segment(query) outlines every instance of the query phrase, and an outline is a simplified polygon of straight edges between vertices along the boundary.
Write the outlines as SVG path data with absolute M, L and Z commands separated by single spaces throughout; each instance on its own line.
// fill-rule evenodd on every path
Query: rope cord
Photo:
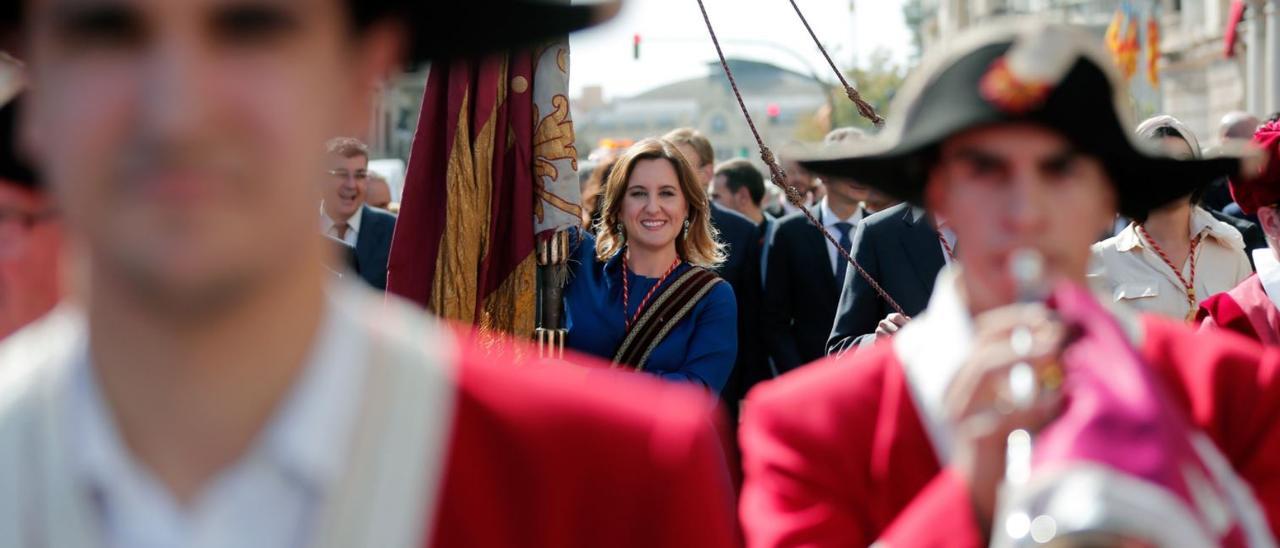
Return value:
M 789 202 L 799 210 L 836 250 L 892 309 L 905 317 L 909 317 L 898 304 L 849 254 L 822 225 L 803 203 L 802 198 L 798 190 L 785 184 L 785 173 L 779 165 L 773 153 L 765 144 L 746 106 L 723 52 L 705 7 L 704 0 L 697 0 L 699 7 L 720 61 L 738 103 L 760 151 L 761 158 L 768 167 L 772 183 L 782 189 Z
M 815 44 L 842 85 L 848 98 L 854 103 L 860 115 L 870 121 L 878 128 L 883 127 L 885 120 L 875 111 L 874 107 L 863 98 L 857 90 L 848 83 L 844 75 L 837 67 L 811 27 L 795 0 L 789 0 L 799 18 L 813 40 Z

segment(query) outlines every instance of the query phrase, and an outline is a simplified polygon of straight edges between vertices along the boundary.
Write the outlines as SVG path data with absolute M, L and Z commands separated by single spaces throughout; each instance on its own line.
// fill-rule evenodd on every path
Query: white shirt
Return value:
M 1274 305 L 1280 308 L 1280 259 L 1277 259 L 1276 252 L 1269 247 L 1253 250 L 1252 255 L 1259 280 L 1266 294 Z
M 936 231 L 940 235 L 939 246 L 942 251 L 945 265 L 951 265 L 953 261 L 952 252 L 954 252 L 957 244 L 957 236 L 954 231 L 946 221 L 939 216 L 935 215 Z M 917 219 L 923 216 L 924 212 L 919 208 L 913 208 L 918 212 Z M 947 246 L 950 246 L 950 253 Z M 945 245 L 942 243 L 945 239 Z
M 763 289 L 767 278 L 768 262 L 769 253 L 771 249 L 773 236 L 776 231 L 778 224 L 778 219 L 765 213 L 764 223 L 765 227 L 761 249 L 760 268 L 761 288 Z
M 180 506 L 157 479 L 130 455 L 116 430 L 97 384 L 85 350 L 71 372 L 75 396 L 68 404 L 73 474 L 88 488 L 104 545 L 111 548 L 301 547 L 317 540 L 309 537 L 317 528 L 325 495 L 336 489 L 342 475 L 359 408 L 366 367 L 367 340 L 351 319 L 330 309 L 325 316 L 311 359 L 289 395 L 254 445 L 233 465 L 211 480 L 187 506 Z
M 859 222 L 866 214 L 861 204 L 851 216 L 845 219 L 841 219 L 829 208 L 828 199 L 824 197 L 819 206 L 822 220 L 826 232 L 838 243 L 844 236 L 835 224 L 842 222 L 850 223 L 848 235 L 851 241 Z M 825 241 L 833 274 L 837 272 L 839 262 L 845 260 L 839 254 L 835 245 L 830 241 Z M 837 280 L 838 284 L 843 284 L 843 280 Z
M 1185 288 L 1177 275 L 1137 232 L 1132 223 L 1117 235 L 1092 246 L 1093 262 L 1090 268 L 1089 281 L 1095 290 L 1111 296 L 1114 302 L 1121 303 L 1137 311 L 1154 313 L 1183 320 L 1191 309 Z M 1196 254 L 1195 291 L 1197 305 L 1212 295 L 1232 289 L 1252 274 L 1242 237 L 1235 228 L 1214 218 L 1201 207 L 1193 207 L 1190 222 L 1190 236 L 1203 235 Z M 1182 276 L 1191 276 L 1190 259 L 1182 265 Z
M 363 205 L 347 221 L 348 228 L 344 236 L 339 237 L 338 224 L 329 217 L 325 211 L 322 204 L 320 212 L 321 218 L 321 229 L 323 233 L 329 236 L 343 241 L 353 247 L 356 246 L 359 231 L 364 208 L 368 206 Z
M 86 356 L 90 334 L 82 309 L 67 305 L 0 342 L 0 547 L 22 547 L 281 546 L 422 548 L 434 529 L 457 412 L 458 381 L 456 337 L 448 328 L 410 303 L 378 293 L 357 282 L 332 282 L 309 359 L 249 448 L 193 497 L 194 503 L 176 509 L 163 489 L 131 459 L 114 428 L 106 411 Z

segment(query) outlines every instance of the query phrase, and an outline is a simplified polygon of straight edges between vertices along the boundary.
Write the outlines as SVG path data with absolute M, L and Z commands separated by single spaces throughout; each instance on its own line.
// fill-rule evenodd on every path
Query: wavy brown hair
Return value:
M 715 268 L 724 262 L 726 255 L 717 233 L 711 225 L 709 199 L 692 168 L 674 144 L 660 139 L 650 138 L 641 141 L 628 148 L 616 162 L 601 194 L 602 203 L 600 220 L 596 227 L 596 255 L 598 260 L 607 261 L 625 246 L 625 235 L 620 233 L 617 228 L 619 214 L 627 186 L 635 166 L 640 160 L 663 159 L 671 163 L 676 172 L 680 188 L 687 204 L 689 227 L 686 235 L 683 231 L 675 240 L 677 254 L 683 260 L 700 267 Z

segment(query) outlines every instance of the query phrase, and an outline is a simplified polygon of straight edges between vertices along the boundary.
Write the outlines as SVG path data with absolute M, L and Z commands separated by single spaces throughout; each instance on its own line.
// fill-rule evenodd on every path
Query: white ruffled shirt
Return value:
M 1266 294 L 1274 305 L 1280 308 L 1280 259 L 1276 257 L 1276 252 L 1269 247 L 1255 249 L 1252 253 L 1259 280 Z

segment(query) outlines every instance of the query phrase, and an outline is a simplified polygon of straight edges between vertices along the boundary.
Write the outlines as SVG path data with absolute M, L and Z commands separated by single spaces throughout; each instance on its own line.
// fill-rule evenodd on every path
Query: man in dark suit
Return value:
M 942 233 L 936 229 L 934 220 L 922 210 L 905 204 L 900 204 L 866 218 L 859 227 L 853 241 L 853 256 L 864 269 L 910 317 L 925 309 L 939 271 L 950 260 L 939 238 Z M 844 280 L 839 305 L 827 344 L 828 354 L 838 354 L 863 344 L 870 344 L 879 336 L 890 335 L 908 321 L 898 313 L 854 270 L 850 269 Z M 954 237 L 949 235 L 949 244 L 954 248 Z
M 765 326 L 764 337 L 777 371 L 783 373 L 825 356 L 826 343 L 840 297 L 840 283 L 849 265 L 817 227 L 813 226 L 801 212 L 779 219 L 770 247 L 764 295 L 762 322 Z M 860 202 L 865 196 L 865 188 L 856 186 L 851 180 L 824 180 L 829 194 L 810 210 L 826 231 L 847 251 L 851 249 L 855 228 L 865 214 Z
M 1228 224 L 1237 229 L 1242 235 L 1245 245 L 1245 251 L 1249 259 L 1252 267 L 1253 263 L 1252 251 L 1268 247 L 1265 234 L 1259 224 L 1242 218 L 1235 217 L 1219 211 L 1205 208 L 1215 219 Z
M 321 227 L 324 234 L 354 247 L 357 272 L 367 283 L 380 290 L 386 289 L 386 268 L 396 217 L 388 212 L 368 206 L 365 202 L 368 179 L 368 150 L 365 144 L 354 138 L 340 137 L 330 140 L 327 146 L 329 166 L 328 179 L 324 187 L 324 199 L 321 206 Z
M 756 252 L 753 262 L 758 268 L 762 283 L 767 267 L 767 247 L 777 222 L 777 218 L 762 210 L 762 202 L 766 192 L 763 174 L 748 159 L 736 158 L 722 163 L 716 167 L 711 185 L 709 190 L 713 203 L 741 214 L 750 220 L 756 227 L 754 247 Z

